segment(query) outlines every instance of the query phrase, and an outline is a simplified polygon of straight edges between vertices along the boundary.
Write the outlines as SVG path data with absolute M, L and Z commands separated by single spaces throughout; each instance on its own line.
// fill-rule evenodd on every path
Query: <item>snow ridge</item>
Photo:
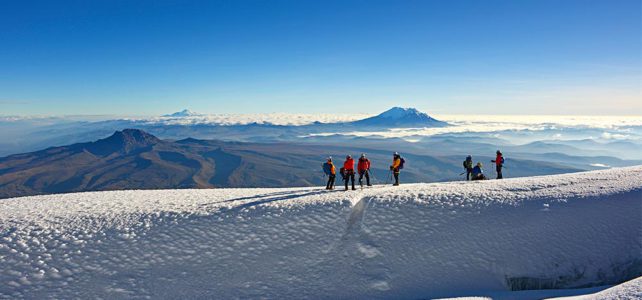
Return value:
M 209 298 L 316 298 L 322 295 L 329 298 L 417 298 L 476 295 L 481 291 L 502 291 L 532 288 L 568 288 L 618 283 L 638 276 L 642 265 L 642 166 L 581 173 L 494 181 L 403 185 L 397 188 L 380 186 L 355 192 L 328 192 L 318 188 L 182 190 L 96 192 L 16 198 L 0 201 L 0 298 Z

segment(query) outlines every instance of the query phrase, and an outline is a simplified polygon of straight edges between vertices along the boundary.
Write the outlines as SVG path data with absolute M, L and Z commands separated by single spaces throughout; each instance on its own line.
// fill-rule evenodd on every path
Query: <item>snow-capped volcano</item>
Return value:
M 394 107 L 376 116 L 357 121 L 351 123 L 360 126 L 391 127 L 440 127 L 447 126 L 448 123 L 434 119 L 427 114 L 419 111 L 413 108 Z
M 170 117 L 177 118 L 184 117 L 201 116 L 201 114 L 197 113 L 194 112 L 187 109 L 184 109 L 184 110 L 170 114 L 163 115 L 163 117 Z
M 398 119 L 410 117 L 414 117 L 427 119 L 430 118 L 427 114 L 421 112 L 414 108 L 394 107 L 378 115 L 379 117 L 393 119 Z

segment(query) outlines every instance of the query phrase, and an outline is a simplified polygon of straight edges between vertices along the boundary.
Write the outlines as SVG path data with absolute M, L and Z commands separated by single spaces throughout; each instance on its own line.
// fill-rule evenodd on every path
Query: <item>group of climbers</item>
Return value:
M 482 162 L 478 162 L 473 168 L 473 163 L 472 156 L 468 155 L 464 161 L 463 164 L 465 170 L 466 176 L 466 180 L 484 180 L 489 179 L 484 175 L 482 167 L 483 167 Z M 505 161 L 503 155 L 500 150 L 496 150 L 496 158 L 490 162 L 495 163 L 497 176 L 497 179 L 503 179 L 502 170 Z
M 355 185 L 355 175 L 354 160 L 351 155 L 347 155 L 344 163 L 339 172 L 344 180 L 345 190 L 349 190 L 349 183 L 351 185 L 352 190 L 356 190 Z M 359 175 L 358 179 L 359 185 L 363 187 L 363 179 L 365 176 L 366 182 L 366 186 L 372 186 L 370 179 L 371 167 L 371 162 L 366 156 L 366 154 L 361 154 L 357 164 L 357 172 Z M 334 187 L 336 176 L 336 168 L 333 162 L 332 157 L 328 157 L 326 162 L 323 165 L 323 171 L 329 177 L 326 185 L 326 189 L 330 190 L 334 189 Z M 404 160 L 396 151 L 393 156 L 393 162 L 390 168 L 391 176 L 394 175 L 394 186 L 399 186 L 399 178 L 400 170 L 403 168 Z
M 351 155 L 347 155 L 342 167 L 338 170 L 344 182 L 346 192 L 351 185 L 351 190 L 356 190 L 355 185 L 355 162 Z M 484 175 L 483 166 L 481 162 L 474 164 L 472 156 L 468 155 L 463 163 L 465 171 L 462 175 L 466 172 L 466 180 L 484 180 L 489 179 Z M 371 169 L 371 163 L 365 154 L 361 154 L 357 164 L 357 172 L 359 175 L 358 179 L 359 185 L 363 187 L 363 179 L 365 176 L 366 182 L 366 186 L 372 186 L 370 181 Z M 393 186 L 398 186 L 400 170 L 403 169 L 405 161 L 397 151 L 393 155 L 393 161 L 390 167 L 390 177 L 394 177 L 394 181 Z M 332 159 L 332 157 L 328 157 L 326 162 L 323 165 L 323 171 L 329 177 L 326 185 L 326 190 L 333 190 L 335 183 L 337 171 Z M 502 169 L 505 161 L 502 152 L 497 150 L 495 159 L 490 161 L 496 165 L 497 179 L 503 179 Z

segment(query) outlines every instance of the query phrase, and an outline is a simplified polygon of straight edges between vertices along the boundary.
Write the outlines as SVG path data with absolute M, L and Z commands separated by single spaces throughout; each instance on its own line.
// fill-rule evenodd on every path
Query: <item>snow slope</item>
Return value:
M 493 181 L 402 185 L 398 187 L 376 187 L 357 192 L 327 191 L 317 188 L 178 190 L 95 192 L 15 198 L 0 201 L 0 298 L 277 298 L 392 298 L 409 299 L 439 297 L 472 296 L 515 289 L 566 288 L 614 284 L 640 276 L 642 272 L 642 166 L 582 173 Z
M 555 298 L 551 298 L 557 300 L 600 300 L 609 299 L 616 300 L 638 299 L 642 299 L 642 276 L 624 283 L 604 290 L 596 293 L 586 295 Z

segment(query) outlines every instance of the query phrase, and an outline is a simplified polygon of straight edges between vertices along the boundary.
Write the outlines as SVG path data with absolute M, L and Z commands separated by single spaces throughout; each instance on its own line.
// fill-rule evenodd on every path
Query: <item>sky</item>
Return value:
M 0 115 L 161 115 L 186 108 L 202 113 L 376 113 L 394 106 L 415 107 L 430 114 L 642 115 L 642 1 L 543 0 L 531 1 L 378 1 L 280 1 L 27 1 L 4 1 L 0 14 Z

